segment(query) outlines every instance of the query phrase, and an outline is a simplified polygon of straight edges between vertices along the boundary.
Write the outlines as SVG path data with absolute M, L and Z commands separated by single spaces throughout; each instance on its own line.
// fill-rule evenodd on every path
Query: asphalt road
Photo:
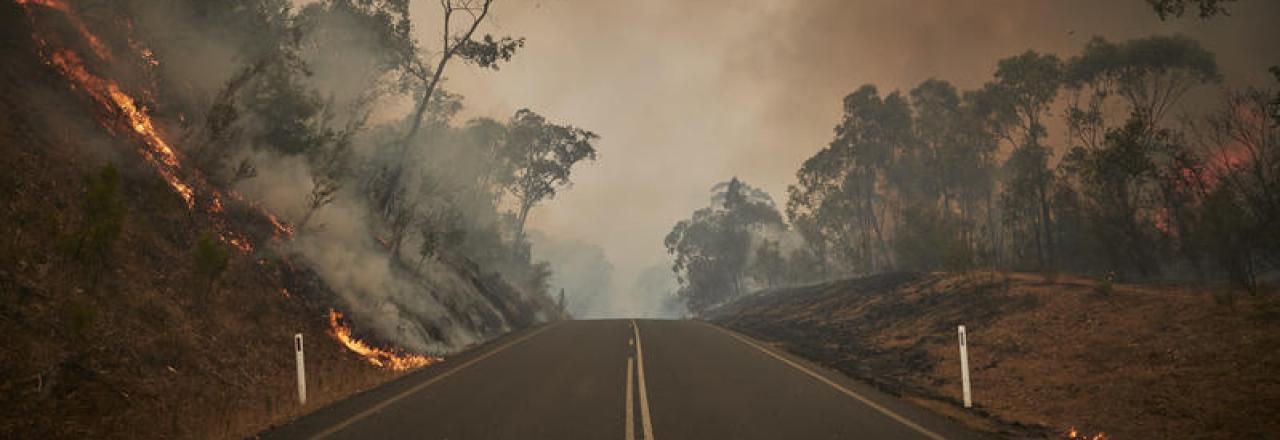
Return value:
M 738 334 L 698 321 L 605 320 L 560 322 L 517 332 L 371 391 L 333 405 L 262 435 L 267 439 L 649 439 L 976 439 L 981 437 L 945 419 Z

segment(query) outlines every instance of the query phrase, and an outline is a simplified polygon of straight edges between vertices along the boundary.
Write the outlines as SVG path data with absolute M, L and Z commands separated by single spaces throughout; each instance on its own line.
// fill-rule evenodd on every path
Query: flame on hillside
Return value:
M 74 14 L 67 2 L 63 0 L 16 0 L 16 4 L 26 7 L 30 5 L 37 5 L 52 9 L 63 13 L 71 24 L 77 29 L 80 34 L 88 43 L 93 51 L 100 59 L 107 60 L 111 60 L 111 52 L 101 40 L 94 34 L 89 31 L 88 27 L 80 17 Z
M 1067 440 L 1108 440 L 1109 438 L 1104 432 L 1100 432 L 1091 435 L 1082 433 L 1074 427 L 1070 427 L 1064 434 Z
M 106 79 L 91 72 L 85 61 L 71 48 L 55 47 L 46 40 L 37 35 L 35 39 L 47 63 L 55 67 L 70 81 L 73 88 L 83 91 L 109 114 L 123 116 L 123 122 L 144 145 L 139 151 L 164 179 L 174 191 L 180 195 L 189 208 L 194 208 L 195 196 L 192 186 L 180 177 L 181 164 L 176 152 L 161 136 L 146 109 L 120 87 L 117 82 Z M 20 5 L 38 5 L 62 12 L 90 45 L 101 61 L 111 61 L 111 53 L 64 1 L 57 0 L 18 0 Z M 115 129 L 111 123 L 117 121 L 104 121 L 110 129 Z
M 362 356 L 366 361 L 375 366 L 400 371 L 418 368 L 442 361 L 442 358 L 426 356 L 408 353 L 393 349 L 386 349 L 375 347 L 353 336 L 351 329 L 345 322 L 341 313 L 331 308 L 330 313 L 330 325 L 333 336 L 350 350 Z
M 98 106 L 99 122 L 112 133 L 129 135 L 139 141 L 139 154 L 183 200 L 188 210 L 195 212 L 199 200 L 199 208 L 213 220 L 218 236 L 223 242 L 245 254 L 251 253 L 255 247 L 248 238 L 230 227 L 224 217 L 223 193 L 209 185 L 196 170 L 183 170 L 180 154 L 164 139 L 143 102 L 154 101 L 154 82 L 132 95 L 119 83 L 97 72 L 95 68 L 113 62 L 113 53 L 99 36 L 95 35 L 66 0 L 16 0 L 17 4 L 25 8 L 33 28 L 40 29 L 36 19 L 36 9 L 43 8 L 59 12 L 87 44 L 96 60 L 87 60 L 55 32 L 43 35 L 39 30 L 32 36 L 44 61 L 66 78 L 71 88 L 88 96 Z M 330 310 L 330 321 L 333 337 L 373 365 L 394 370 L 407 370 L 435 363 L 442 359 L 372 346 L 354 337 L 338 311 Z M 147 70 L 161 65 L 154 53 L 138 40 L 129 37 L 128 44 L 132 56 Z M 279 220 L 270 213 L 253 203 L 247 203 L 271 222 L 277 239 L 294 235 L 294 227 Z M 246 203 L 236 192 L 227 192 L 226 196 L 238 202 Z M 282 296 L 291 297 L 290 291 L 281 288 Z M 142 96 L 147 101 L 141 101 L 134 96 Z
M 129 126 L 142 141 L 147 148 L 139 149 L 142 155 L 183 199 L 190 209 L 194 207 L 194 192 L 190 184 L 183 181 L 178 175 L 180 163 L 176 153 L 160 136 L 146 111 L 138 105 L 134 99 L 120 89 L 119 85 L 90 73 L 81 59 L 76 53 L 68 49 L 56 50 L 47 56 L 47 60 L 72 82 L 75 88 L 84 91 L 107 111 L 124 116 Z
M 71 88 L 82 92 L 98 105 L 104 116 L 99 119 L 102 125 L 114 133 L 122 131 L 140 141 L 138 152 L 182 199 L 189 210 L 196 210 L 197 201 L 196 182 L 201 188 L 207 187 L 197 172 L 189 172 L 190 178 L 184 178 L 181 158 L 178 153 L 164 138 L 149 114 L 149 110 L 117 82 L 95 73 L 90 64 L 77 52 L 67 44 L 56 44 L 38 33 L 32 36 L 46 63 L 56 68 L 68 81 Z M 113 59 L 112 52 L 102 39 L 95 35 L 65 0 L 16 0 L 27 9 L 34 28 L 33 7 L 41 7 L 60 12 L 92 50 L 92 54 L 101 62 L 108 63 Z M 210 187 L 200 197 L 206 202 L 201 205 L 215 221 L 220 240 L 244 254 L 252 253 L 254 246 L 247 237 L 230 229 L 219 215 L 223 213 L 222 193 Z M 128 44 L 134 55 L 150 69 L 160 65 L 152 50 L 136 39 L 130 38 Z M 275 228 L 277 237 L 292 235 L 292 230 L 264 211 Z M 140 94 L 150 100 L 154 92 L 144 87 Z

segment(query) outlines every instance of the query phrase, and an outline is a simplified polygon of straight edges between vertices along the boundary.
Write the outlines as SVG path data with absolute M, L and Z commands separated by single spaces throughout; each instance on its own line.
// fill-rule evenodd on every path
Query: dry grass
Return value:
M 1280 301 L 1275 294 L 1222 301 L 1222 294 L 1189 287 L 1116 284 L 1108 295 L 1098 292 L 1097 281 L 1059 274 L 1052 282 L 1037 274 L 971 273 L 960 275 L 898 275 L 888 283 L 843 282 L 748 299 L 720 311 L 714 319 L 764 338 L 782 341 L 790 349 L 938 410 L 1010 437 L 1051 437 L 1073 426 L 1088 432 L 1104 431 L 1116 439 L 1178 438 L 1267 439 L 1280 433 Z M 960 410 L 959 365 L 955 325 L 967 325 L 976 410 Z
M 368 365 L 336 344 L 327 333 L 325 292 L 295 292 L 293 300 L 282 297 L 281 266 L 275 256 L 235 254 L 218 288 L 211 292 L 195 275 L 191 249 L 200 233 L 210 229 L 209 219 L 189 214 L 181 200 L 154 175 L 139 165 L 130 145 L 119 144 L 95 125 L 85 105 L 21 46 L 25 41 L 14 3 L 2 2 L 0 10 L 0 96 L 0 208 L 0 318 L 0 396 L 0 437 L 39 439 L 78 438 L 240 438 L 396 377 Z M 110 162 L 121 168 L 125 221 L 121 237 L 105 259 L 76 259 L 69 250 L 81 225 L 85 178 Z M 310 401 L 304 408 L 297 403 L 291 337 L 296 331 L 306 334 Z

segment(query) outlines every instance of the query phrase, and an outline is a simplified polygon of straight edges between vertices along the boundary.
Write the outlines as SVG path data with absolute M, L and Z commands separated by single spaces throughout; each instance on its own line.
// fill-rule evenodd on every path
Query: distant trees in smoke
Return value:
M 673 269 L 681 286 L 676 293 L 686 300 L 690 309 L 696 311 L 742 294 L 753 288 L 781 283 L 786 272 L 776 238 L 770 239 L 784 233 L 786 226 L 771 197 L 765 192 L 735 178 L 713 186 L 710 206 L 695 211 L 691 218 L 678 222 L 664 240 L 667 251 L 674 256 Z
M 1195 41 L 1181 36 L 1155 36 L 1119 42 L 1093 38 L 1079 55 L 1067 59 L 1030 51 L 998 61 L 993 79 L 974 90 L 962 91 L 943 79 L 928 79 L 905 93 L 864 85 L 843 99 L 843 114 L 830 144 L 804 162 L 787 194 L 786 224 L 769 219 L 735 223 L 726 219 L 734 209 L 722 204 L 704 209 L 677 224 L 665 242 L 674 255 L 686 300 L 696 310 L 741 294 L 743 278 L 778 279 L 768 265 L 747 270 L 738 262 L 753 254 L 758 262 L 809 258 L 815 272 L 799 281 L 894 270 L 962 270 L 981 266 L 1052 272 L 1117 273 L 1134 279 L 1192 275 L 1201 279 L 1224 279 L 1249 290 L 1257 289 L 1259 275 L 1276 269 L 1280 256 L 1280 144 L 1277 110 L 1280 93 L 1258 90 L 1224 90 L 1222 103 L 1208 114 L 1177 119 L 1170 116 L 1190 91 L 1222 82 L 1214 56 Z M 781 256 L 767 245 L 747 249 L 719 243 L 715 237 L 737 233 L 756 223 L 791 229 L 803 237 L 802 252 Z M 1065 136 L 1051 137 L 1048 128 L 1056 117 L 1066 129 Z M 1219 4 L 1207 2 L 1206 16 L 1222 12 Z M 1164 6 L 1172 14 L 1181 14 L 1180 6 Z M 800 265 L 793 261 L 772 266 Z

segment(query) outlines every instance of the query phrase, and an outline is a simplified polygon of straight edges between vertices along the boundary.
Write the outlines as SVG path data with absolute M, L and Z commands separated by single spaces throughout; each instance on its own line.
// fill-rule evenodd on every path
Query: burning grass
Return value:
M 300 332 L 318 342 L 332 330 L 320 316 L 331 293 L 313 274 L 253 244 L 288 237 L 292 229 L 268 214 L 207 184 L 195 171 L 183 167 L 182 155 L 169 144 L 147 108 L 153 92 L 108 79 L 107 60 L 136 57 L 138 63 L 154 67 L 159 61 L 138 42 L 130 40 L 130 54 L 93 33 L 68 2 L 52 0 L 22 0 L 0 3 L 0 91 L 0 197 L 0 229 L 7 231 L 0 252 L 0 328 L 7 340 L 0 348 L 0 432 L 15 438 L 240 438 L 396 377 L 393 370 L 371 368 L 338 343 L 308 345 L 309 404 L 296 403 L 291 335 Z M 76 231 L 83 228 L 84 175 L 93 175 L 109 160 L 121 168 L 120 197 L 124 219 L 116 245 L 97 258 L 77 258 L 73 253 Z M 230 253 L 217 290 L 198 276 L 191 250 L 203 230 L 211 232 L 225 245 L 240 251 Z M 104 138 L 109 148 L 90 143 Z M 408 358 L 404 366 L 423 362 Z
M 442 358 L 407 353 L 394 349 L 379 348 L 353 336 L 351 328 L 345 321 L 342 313 L 331 308 L 329 314 L 330 334 L 348 349 L 362 357 L 370 364 L 382 368 L 387 368 L 394 371 L 402 371 L 414 369 L 440 362 Z

